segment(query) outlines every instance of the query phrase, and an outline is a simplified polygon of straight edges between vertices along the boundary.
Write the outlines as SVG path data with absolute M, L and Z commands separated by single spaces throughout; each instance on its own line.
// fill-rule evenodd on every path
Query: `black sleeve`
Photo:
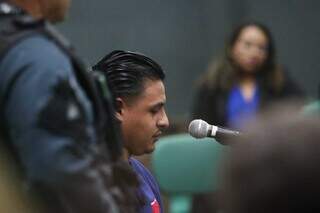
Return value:
M 210 89 L 206 86 L 205 85 L 201 85 L 197 88 L 193 104 L 193 106 L 191 114 L 191 119 L 202 119 L 206 121 L 211 124 L 216 124 L 223 125 L 223 123 L 222 118 L 224 113 L 220 113 L 220 117 L 218 111 L 224 111 L 224 107 L 220 100 L 219 102 L 218 100 L 219 98 L 216 91 Z
M 305 92 L 295 80 L 290 76 L 288 72 L 284 72 L 284 75 L 285 79 L 283 91 L 282 96 L 285 98 L 290 98 L 305 99 L 306 94 L 305 93 Z

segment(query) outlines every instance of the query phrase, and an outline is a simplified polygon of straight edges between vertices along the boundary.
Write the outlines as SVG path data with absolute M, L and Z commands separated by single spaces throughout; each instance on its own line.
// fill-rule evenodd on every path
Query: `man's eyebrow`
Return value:
M 160 102 L 159 102 L 151 106 L 154 108 L 161 107 L 163 107 L 164 106 L 166 102 L 164 101 Z

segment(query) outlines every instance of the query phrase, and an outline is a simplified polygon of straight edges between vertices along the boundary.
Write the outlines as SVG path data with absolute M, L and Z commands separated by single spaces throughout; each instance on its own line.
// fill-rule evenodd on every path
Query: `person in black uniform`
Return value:
M 120 161 L 121 141 L 117 134 L 117 127 L 112 124 L 112 117 L 105 111 L 106 107 L 102 104 L 107 102 L 100 99 L 99 91 L 87 72 L 82 62 L 78 59 L 68 43 L 48 22 L 57 22 L 63 20 L 71 0 L 9 0 L 0 2 L 0 73 L 1 134 L 4 139 L 4 145 L 8 147 L 16 160 L 21 172 L 22 180 L 27 180 L 28 188 L 40 195 L 47 205 L 51 204 L 49 209 L 53 212 L 135 212 L 135 200 L 131 199 L 137 185 L 137 180 L 130 168 Z M 118 149 L 115 155 L 111 155 L 109 149 Z M 109 129 L 109 135 L 103 135 L 105 129 Z

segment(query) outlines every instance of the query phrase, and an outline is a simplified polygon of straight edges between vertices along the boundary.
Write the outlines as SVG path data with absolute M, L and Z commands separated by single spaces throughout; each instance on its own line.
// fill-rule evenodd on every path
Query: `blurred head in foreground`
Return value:
M 222 181 L 220 199 L 224 213 L 273 213 L 316 212 L 320 210 L 320 203 L 318 199 L 320 192 L 320 122 L 318 117 L 307 117 L 290 110 L 284 109 L 275 113 L 269 113 L 265 115 L 247 130 L 248 134 L 234 143 L 222 169 Z

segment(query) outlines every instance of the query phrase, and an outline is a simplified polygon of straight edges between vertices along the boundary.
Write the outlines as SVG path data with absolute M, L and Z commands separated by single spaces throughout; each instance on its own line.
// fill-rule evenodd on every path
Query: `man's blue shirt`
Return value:
M 142 213 L 162 213 L 163 211 L 159 187 L 155 179 L 149 171 L 137 160 L 131 157 L 129 159 L 129 163 L 135 172 L 137 174 L 140 181 L 139 193 L 142 195 L 145 200 L 146 204 L 142 207 L 141 212 Z

